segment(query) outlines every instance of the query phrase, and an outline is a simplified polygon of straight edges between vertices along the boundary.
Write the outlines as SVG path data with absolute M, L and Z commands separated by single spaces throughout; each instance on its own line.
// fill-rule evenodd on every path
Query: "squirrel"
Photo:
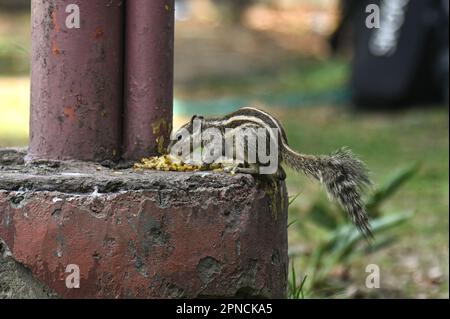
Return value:
M 279 120 L 268 113 L 259 109 L 251 107 L 244 107 L 221 118 L 206 118 L 197 115 L 175 132 L 169 145 L 167 151 L 186 163 L 194 151 L 193 140 L 200 135 L 202 130 L 214 129 L 222 134 L 221 141 L 209 141 L 209 146 L 214 144 L 222 146 L 236 130 L 245 129 L 248 135 L 244 145 L 240 145 L 241 149 L 251 146 L 251 139 L 254 144 L 261 129 L 274 131 L 279 134 L 268 136 L 272 141 L 276 143 L 279 160 L 298 172 L 302 172 L 307 176 L 319 181 L 324 187 L 330 197 L 338 202 L 344 209 L 357 229 L 367 238 L 373 238 L 372 232 L 364 203 L 361 197 L 361 191 L 372 184 L 365 164 L 354 155 L 350 150 L 343 148 L 330 155 L 319 156 L 303 154 L 295 151 L 289 146 L 287 136 L 284 129 Z M 235 173 L 254 174 L 258 173 L 259 162 L 252 164 L 247 162 L 247 153 L 243 164 L 225 167 L 225 171 Z M 274 176 L 283 180 L 286 176 L 282 166 L 278 163 L 278 168 Z M 220 157 L 216 155 L 213 159 L 216 163 L 221 161 L 225 162 L 231 159 L 221 151 Z M 208 142 L 202 140 L 200 148 L 208 147 Z M 184 154 L 180 149 L 187 150 Z

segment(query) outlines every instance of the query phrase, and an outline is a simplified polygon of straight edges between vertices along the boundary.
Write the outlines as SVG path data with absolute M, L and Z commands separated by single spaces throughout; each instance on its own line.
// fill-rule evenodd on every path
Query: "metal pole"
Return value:
M 143 157 L 163 153 L 170 139 L 170 133 L 172 128 L 173 100 L 174 38 L 174 0 L 127 0 L 126 5 L 127 16 L 126 21 L 125 95 L 124 140 L 124 158 L 131 160 L 136 160 Z
M 32 47 L 30 145 L 28 159 L 70 159 L 102 161 L 120 156 L 123 79 L 123 50 L 124 6 L 122 0 L 52 0 L 46 1 L 32 0 Z

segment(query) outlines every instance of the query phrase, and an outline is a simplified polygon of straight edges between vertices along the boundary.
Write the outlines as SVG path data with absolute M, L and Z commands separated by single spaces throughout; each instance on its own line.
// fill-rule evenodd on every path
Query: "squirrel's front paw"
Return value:
M 226 173 L 230 173 L 228 174 L 235 175 L 237 173 L 238 167 L 236 166 L 227 166 L 223 168 L 223 171 Z

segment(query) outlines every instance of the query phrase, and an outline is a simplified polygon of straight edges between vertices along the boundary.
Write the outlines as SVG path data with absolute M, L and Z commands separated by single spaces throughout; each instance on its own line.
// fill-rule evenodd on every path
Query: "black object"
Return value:
M 6 11 L 4 12 L 13 11 L 29 11 L 31 7 L 31 0 L 13 0 L 15 1 L 7 0 L 0 0 L 0 11 Z
M 337 49 L 340 45 L 343 33 L 346 27 L 350 26 L 353 31 L 354 54 L 353 69 L 351 84 L 354 101 L 357 105 L 371 107 L 389 107 L 422 103 L 435 103 L 448 102 L 448 75 L 449 71 L 448 54 L 448 0 L 364 0 L 360 1 L 348 0 L 343 2 L 342 23 L 330 40 L 333 49 Z M 366 21 L 370 13 L 366 12 L 367 6 L 376 4 L 380 10 L 380 28 L 368 28 Z

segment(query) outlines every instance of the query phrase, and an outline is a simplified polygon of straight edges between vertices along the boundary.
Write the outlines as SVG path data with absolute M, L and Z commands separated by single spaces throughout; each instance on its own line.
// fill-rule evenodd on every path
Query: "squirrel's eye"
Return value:
M 177 138 L 178 141 L 181 141 L 182 137 L 182 135 L 179 135 Z

